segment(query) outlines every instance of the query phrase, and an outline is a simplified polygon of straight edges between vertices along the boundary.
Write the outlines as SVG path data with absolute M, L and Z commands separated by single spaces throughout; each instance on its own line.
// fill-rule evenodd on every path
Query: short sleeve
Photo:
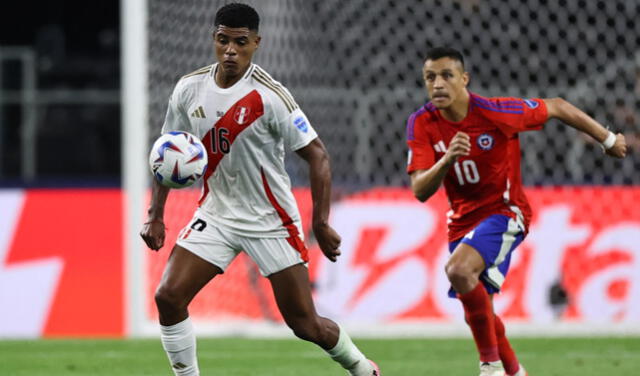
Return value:
M 435 162 L 435 152 L 431 143 L 429 135 L 423 123 L 425 119 L 417 114 L 411 115 L 407 122 L 407 129 L 406 133 L 408 150 L 407 163 L 407 173 L 411 173 L 417 170 L 426 170 L 432 167 Z
M 307 146 L 313 140 L 318 137 L 316 132 L 310 123 L 303 111 L 298 108 L 292 112 L 288 113 L 278 120 L 277 125 L 278 132 L 280 133 L 288 150 L 295 151 Z
M 307 117 L 297 104 L 286 88 L 279 86 L 279 92 L 270 92 L 270 103 L 273 113 L 275 129 L 276 133 L 282 137 L 285 147 L 290 151 L 296 151 L 306 146 L 317 137 L 317 133 L 311 125 Z
M 492 98 L 488 100 L 475 99 L 474 104 L 482 109 L 486 117 L 493 121 L 500 130 L 507 135 L 511 135 L 519 132 L 537 130 L 541 129 L 548 118 L 548 114 L 545 102 L 538 98 L 530 99 L 510 98 Z
M 184 105 L 182 102 L 182 93 L 183 87 L 178 82 L 169 100 L 164 123 L 161 132 L 162 134 L 173 131 L 183 131 L 193 133 L 191 124 L 188 115 L 184 109 Z

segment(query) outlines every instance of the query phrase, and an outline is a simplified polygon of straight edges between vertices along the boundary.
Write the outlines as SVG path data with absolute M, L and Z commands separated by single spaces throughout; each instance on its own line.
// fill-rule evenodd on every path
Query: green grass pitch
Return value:
M 14 376 L 101 375 L 172 375 L 158 338 L 138 340 L 70 340 L 0 341 L 0 375 Z M 318 376 L 347 374 L 317 347 L 298 340 L 224 339 L 198 339 L 198 350 L 202 375 Z M 521 361 L 527 368 L 531 376 L 639 375 L 640 365 L 640 338 L 517 338 L 512 341 Z M 471 339 L 362 339 L 355 341 L 365 353 L 379 364 L 384 376 L 434 375 L 463 376 L 477 375 L 477 360 Z

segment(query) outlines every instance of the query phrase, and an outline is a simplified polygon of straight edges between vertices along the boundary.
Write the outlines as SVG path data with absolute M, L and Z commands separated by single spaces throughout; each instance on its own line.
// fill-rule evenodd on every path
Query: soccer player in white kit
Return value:
M 381 375 L 378 367 L 364 356 L 347 335 L 336 323 L 317 314 L 312 299 L 307 267 L 308 255 L 302 237 L 299 211 L 290 188 L 290 181 L 284 166 L 284 149 L 293 150 L 308 163 L 313 204 L 313 230 L 318 243 L 326 257 L 335 262 L 339 254 L 340 237 L 328 223 L 331 191 L 331 177 L 329 160 L 325 147 L 289 92 L 260 67 L 252 63 L 252 57 L 261 42 L 258 34 L 259 16 L 252 7 L 242 4 L 228 4 L 219 9 L 216 15 L 213 34 L 217 63 L 180 78 L 171 97 L 162 133 L 179 130 L 194 134 L 201 138 L 208 152 L 209 162 L 204 178 L 203 194 L 192 221 L 182 230 L 169 258 L 155 296 L 161 328 L 161 339 L 175 375 L 199 375 L 195 339 L 187 308 L 194 296 L 213 278 L 224 271 L 239 252 L 244 251 L 256 262 L 262 274 L 270 280 L 278 307 L 286 323 L 298 337 L 317 344 L 352 375 Z M 157 250 L 163 246 L 165 234 L 163 213 L 169 190 L 154 180 L 152 197 L 147 220 L 140 234 L 150 249 Z

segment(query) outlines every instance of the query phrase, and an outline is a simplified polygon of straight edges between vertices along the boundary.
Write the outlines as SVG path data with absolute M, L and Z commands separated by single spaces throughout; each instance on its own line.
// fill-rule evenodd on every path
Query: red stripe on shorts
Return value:
M 290 236 L 286 239 L 295 250 L 299 252 L 303 261 L 309 262 L 308 251 L 304 243 L 300 237 L 298 229 L 291 218 L 281 205 L 277 201 L 271 190 L 263 169 L 261 167 L 261 175 L 266 194 L 270 202 L 277 212 L 283 223 L 283 225 L 287 230 Z
M 191 228 L 187 230 L 183 235 L 182 237 L 181 235 L 181 239 L 185 240 L 186 239 L 187 239 L 191 232 Z

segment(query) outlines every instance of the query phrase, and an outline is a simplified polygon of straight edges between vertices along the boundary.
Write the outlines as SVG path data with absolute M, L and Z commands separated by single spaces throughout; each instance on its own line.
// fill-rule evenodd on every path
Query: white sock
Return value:
M 339 363 L 344 368 L 348 370 L 350 375 L 355 376 L 371 376 L 374 369 L 372 365 L 355 345 L 350 338 L 346 331 L 338 325 L 339 330 L 339 338 L 337 344 L 331 349 L 326 351 L 333 360 Z
M 198 376 L 199 372 L 196 355 L 196 341 L 191 320 L 188 318 L 183 321 L 174 325 L 168 326 L 160 326 L 161 330 L 161 341 L 170 361 L 174 374 L 178 376 Z

